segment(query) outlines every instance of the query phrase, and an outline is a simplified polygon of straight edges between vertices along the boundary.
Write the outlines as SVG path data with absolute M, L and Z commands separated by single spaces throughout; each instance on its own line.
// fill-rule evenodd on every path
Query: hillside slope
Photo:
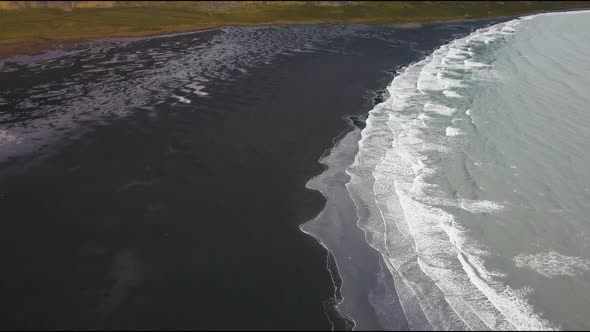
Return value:
M 568 9 L 590 7 L 590 1 L 520 1 L 516 2 L 490 1 L 401 1 L 394 2 L 380 1 L 195 1 L 0 1 L 0 56 L 30 53 L 68 43 L 104 37 L 153 35 L 170 32 L 196 30 L 226 25 L 251 25 L 293 23 L 328 23 L 332 22 L 371 23 L 416 22 L 451 20 L 470 18 L 483 18 L 515 15 L 539 11 Z

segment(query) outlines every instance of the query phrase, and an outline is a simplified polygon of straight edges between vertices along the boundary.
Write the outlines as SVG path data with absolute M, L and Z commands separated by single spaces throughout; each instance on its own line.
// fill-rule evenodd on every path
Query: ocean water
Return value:
M 392 307 L 401 306 L 409 329 L 462 330 L 531 330 L 588 329 L 590 324 L 590 178 L 587 173 L 590 156 L 590 64 L 590 11 L 530 15 L 489 26 L 443 45 L 420 61 L 401 69 L 388 87 L 388 98 L 370 111 L 363 131 L 354 130 L 332 149 L 332 156 L 322 159 L 327 166 L 348 164 L 344 184 L 356 208 L 356 226 L 364 232 L 366 242 L 380 253 L 379 284 L 390 287 L 376 286 L 365 296 L 381 300 L 371 302 L 382 328 L 387 328 Z M 356 315 L 344 295 L 339 307 L 354 322 Z M 351 244 L 341 243 L 328 248 L 336 257 Z M 311 234 L 329 233 L 327 225 Z M 332 160 L 351 153 L 355 156 L 339 161 Z M 317 187 L 318 178 L 307 184 L 311 188 Z M 350 143 L 352 137 L 359 137 L 357 146 Z
M 350 176 L 345 185 L 357 210 L 356 224 L 364 233 L 366 242 L 380 253 L 382 265 L 388 273 L 379 274 L 383 284 L 393 285 L 410 329 L 541 330 L 590 328 L 590 180 L 587 172 L 590 161 L 590 33 L 590 13 L 584 11 L 533 15 L 489 26 L 443 45 L 422 60 L 401 69 L 388 87 L 388 98 L 370 111 L 358 143 L 358 149 L 345 172 Z M 387 322 L 387 309 L 394 301 L 373 301 L 380 322 Z M 345 138 L 332 152 L 342 154 L 351 143 Z M 345 314 L 354 320 L 355 312 Z
M 456 329 L 588 329 L 590 256 L 587 238 L 590 182 L 586 174 L 589 116 L 585 110 L 589 71 L 588 12 L 532 16 L 471 31 L 491 23 L 480 21 L 415 27 L 327 25 L 227 28 L 165 37 L 101 41 L 79 50 L 0 60 L 0 208 L 5 222 L 0 243 L 1 258 L 7 267 L 2 276 L 1 327 L 23 329 L 114 329 L 219 328 L 403 330 Z M 344 128 L 343 117 L 355 124 L 320 161 L 326 166 L 325 173 L 307 182 L 307 187 L 321 192 L 327 203 L 319 216 L 299 227 L 329 250 L 328 256 L 312 238 L 298 232 L 299 224 L 322 209 L 321 195 L 302 186 L 320 167 L 314 160 Z M 396 75 L 366 119 L 347 116 L 374 107 L 368 100 L 391 80 L 390 71 L 401 65 Z M 331 307 L 348 320 L 335 320 Z

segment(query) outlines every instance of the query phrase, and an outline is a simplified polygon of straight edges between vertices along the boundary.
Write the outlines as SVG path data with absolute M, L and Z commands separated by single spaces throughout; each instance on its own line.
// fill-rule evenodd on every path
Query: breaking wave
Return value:
M 370 111 L 354 163 L 346 170 L 351 179 L 347 187 L 358 209 L 368 209 L 369 217 L 359 216 L 358 225 L 365 233 L 367 242 L 381 254 L 394 279 L 399 298 L 411 329 L 478 330 L 484 329 L 503 330 L 547 330 L 559 328 L 536 312 L 527 301 L 528 288 L 516 289 L 502 282 L 504 274 L 487 267 L 486 261 L 491 255 L 490 250 L 470 236 L 471 231 L 456 218 L 456 214 L 498 214 L 505 210 L 508 203 L 483 199 L 480 194 L 484 190 L 470 175 L 469 157 L 461 155 L 461 145 L 469 144 L 460 139 L 464 132 L 472 133 L 477 131 L 469 110 L 472 102 L 472 92 L 480 83 L 496 79 L 493 64 L 495 51 L 512 38 L 522 20 L 518 19 L 480 29 L 468 36 L 443 45 L 426 58 L 403 69 L 388 87 L 389 98 Z M 460 191 L 454 190 L 445 173 L 445 166 L 457 160 L 465 164 L 459 175 L 469 189 Z

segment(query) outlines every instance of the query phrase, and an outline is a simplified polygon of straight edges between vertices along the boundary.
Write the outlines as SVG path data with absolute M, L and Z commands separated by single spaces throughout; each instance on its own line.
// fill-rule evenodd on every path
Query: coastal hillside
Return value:
M 338 22 L 367 23 L 417 22 L 472 19 L 516 15 L 534 12 L 590 7 L 590 2 L 580 1 L 506 1 L 400 1 L 394 2 L 380 1 L 104 1 L 0 1 L 0 56 L 30 53 L 68 43 L 104 37 L 137 36 L 204 29 L 227 25 L 251 25 L 305 23 L 334 23 Z

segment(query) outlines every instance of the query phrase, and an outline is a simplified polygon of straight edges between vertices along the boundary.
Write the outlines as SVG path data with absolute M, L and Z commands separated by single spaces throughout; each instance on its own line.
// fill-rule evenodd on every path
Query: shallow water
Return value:
M 394 285 L 410 329 L 525 329 L 588 329 L 590 251 L 588 247 L 590 200 L 590 183 L 587 174 L 590 115 L 587 108 L 590 74 L 587 60 L 590 53 L 590 12 L 576 12 L 532 16 L 493 25 L 442 46 L 422 60 L 403 69 L 388 87 L 389 98 L 370 111 L 359 141 L 354 163 L 346 170 L 351 179 L 346 185 L 357 208 L 358 225 L 366 234 L 366 241 L 380 253 L 390 274 L 384 282 Z M 389 304 L 374 303 L 377 312 L 386 312 Z

